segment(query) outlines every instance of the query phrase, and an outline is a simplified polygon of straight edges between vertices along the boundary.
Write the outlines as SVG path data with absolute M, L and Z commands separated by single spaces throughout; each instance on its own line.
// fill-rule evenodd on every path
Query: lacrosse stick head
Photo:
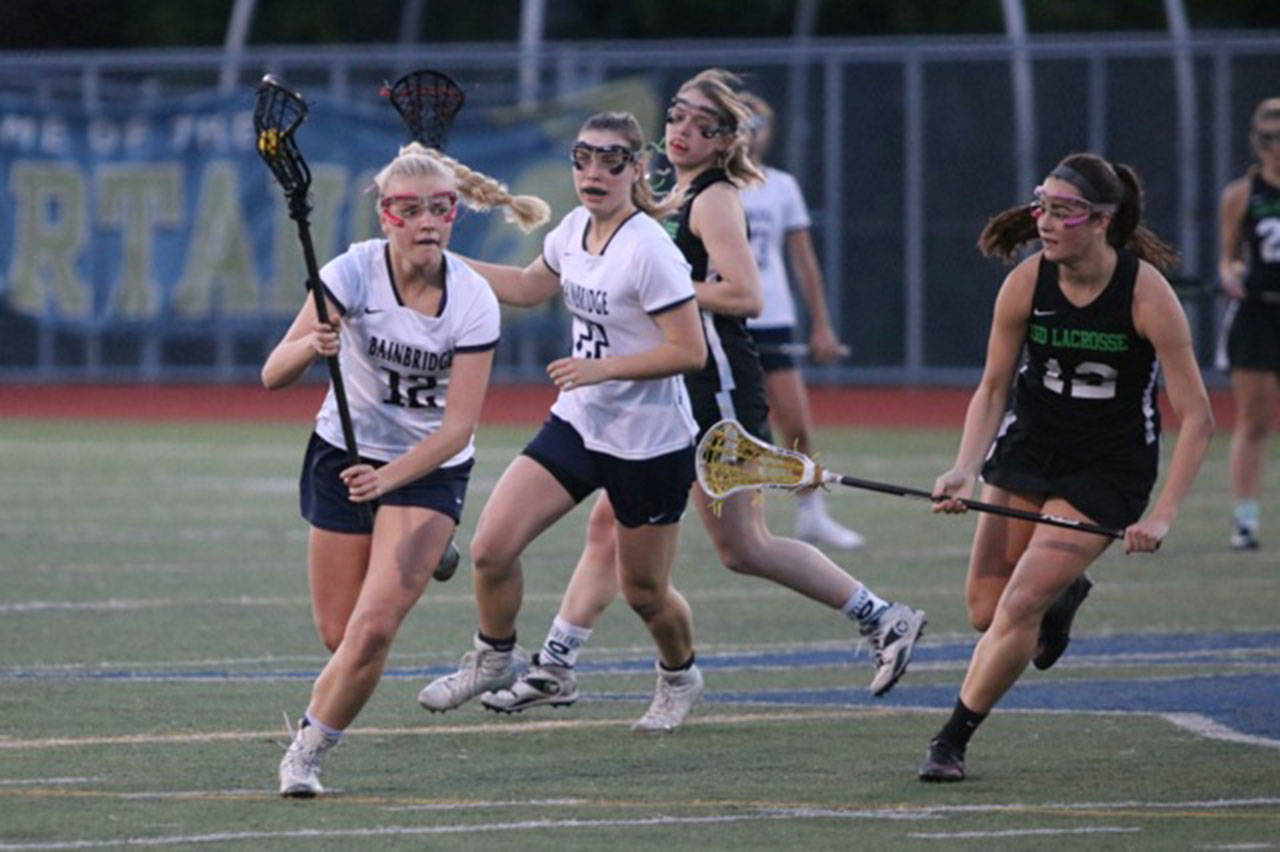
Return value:
M 456 115 L 463 105 L 465 98 L 463 91 L 453 79 L 441 72 L 428 69 L 421 69 L 407 73 L 393 84 L 384 84 L 380 93 L 389 100 L 403 120 L 412 138 L 428 148 L 442 151 Z
M 695 463 L 698 482 L 704 491 L 718 501 L 738 491 L 763 487 L 793 490 L 820 485 L 823 481 L 821 469 L 804 454 L 772 445 L 751 436 L 736 420 L 726 419 L 715 424 L 705 433 L 697 448 Z
M 254 116 L 258 152 L 289 199 L 291 211 L 306 207 L 306 197 L 311 181 L 310 171 L 294 140 L 294 132 L 307 116 L 307 106 L 300 95 L 284 86 L 270 74 L 264 76 L 257 89 Z

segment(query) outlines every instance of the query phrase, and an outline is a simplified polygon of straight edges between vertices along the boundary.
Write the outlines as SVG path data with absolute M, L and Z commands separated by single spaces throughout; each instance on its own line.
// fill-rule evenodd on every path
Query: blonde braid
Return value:
M 493 178 L 476 171 L 457 160 L 441 152 L 432 149 L 430 153 L 453 171 L 460 196 L 471 209 L 479 211 L 488 210 L 496 206 L 506 207 L 504 217 L 527 233 L 550 219 L 551 212 L 549 205 L 539 197 L 528 195 L 512 196 L 505 185 Z

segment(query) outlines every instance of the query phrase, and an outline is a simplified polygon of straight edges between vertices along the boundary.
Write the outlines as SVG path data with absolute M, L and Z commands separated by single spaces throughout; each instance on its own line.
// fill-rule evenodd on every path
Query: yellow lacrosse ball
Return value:
M 280 136 L 279 131 L 273 128 L 269 128 L 261 131 L 258 138 L 258 149 L 260 153 L 266 156 L 276 156 L 279 152 L 279 140 Z

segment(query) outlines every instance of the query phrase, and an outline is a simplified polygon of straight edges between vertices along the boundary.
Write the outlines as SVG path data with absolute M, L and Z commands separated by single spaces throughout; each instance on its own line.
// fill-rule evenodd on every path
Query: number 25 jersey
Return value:
M 588 252 L 586 242 L 591 214 L 581 206 L 572 210 L 544 240 L 543 261 L 559 277 L 565 305 L 573 319 L 571 358 L 604 358 L 642 353 L 661 345 L 666 338 L 653 317 L 695 298 L 689 265 L 660 224 L 639 210 L 621 223 L 598 253 Z M 576 428 L 587 449 L 631 460 L 651 458 L 690 446 L 696 431 L 683 380 L 677 375 L 654 379 L 616 380 L 561 391 L 550 411 Z

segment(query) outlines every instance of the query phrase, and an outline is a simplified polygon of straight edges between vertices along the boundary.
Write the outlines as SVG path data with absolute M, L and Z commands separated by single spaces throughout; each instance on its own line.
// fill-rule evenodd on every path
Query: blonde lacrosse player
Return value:
M 355 244 L 320 270 L 332 323 L 320 323 L 310 296 L 261 369 L 266 388 L 284 388 L 299 379 L 316 360 L 337 354 L 345 381 L 360 463 L 348 466 L 333 388 L 325 397 L 306 451 L 300 485 L 301 514 L 309 522 L 308 571 L 315 625 L 324 643 L 333 653 L 313 685 L 309 703 L 279 768 L 280 793 L 292 797 L 312 797 L 324 791 L 318 777 L 320 758 L 334 746 L 374 692 L 399 625 L 424 590 L 451 539 L 461 513 L 473 457 L 473 439 L 499 335 L 499 306 L 485 281 L 447 249 L 460 200 L 475 208 L 510 207 L 522 227 L 530 228 L 546 218 L 546 205 L 536 198 L 513 198 L 496 182 L 413 142 L 376 175 L 377 209 L 384 237 Z M 360 503 L 375 506 L 372 516 L 361 510 Z

